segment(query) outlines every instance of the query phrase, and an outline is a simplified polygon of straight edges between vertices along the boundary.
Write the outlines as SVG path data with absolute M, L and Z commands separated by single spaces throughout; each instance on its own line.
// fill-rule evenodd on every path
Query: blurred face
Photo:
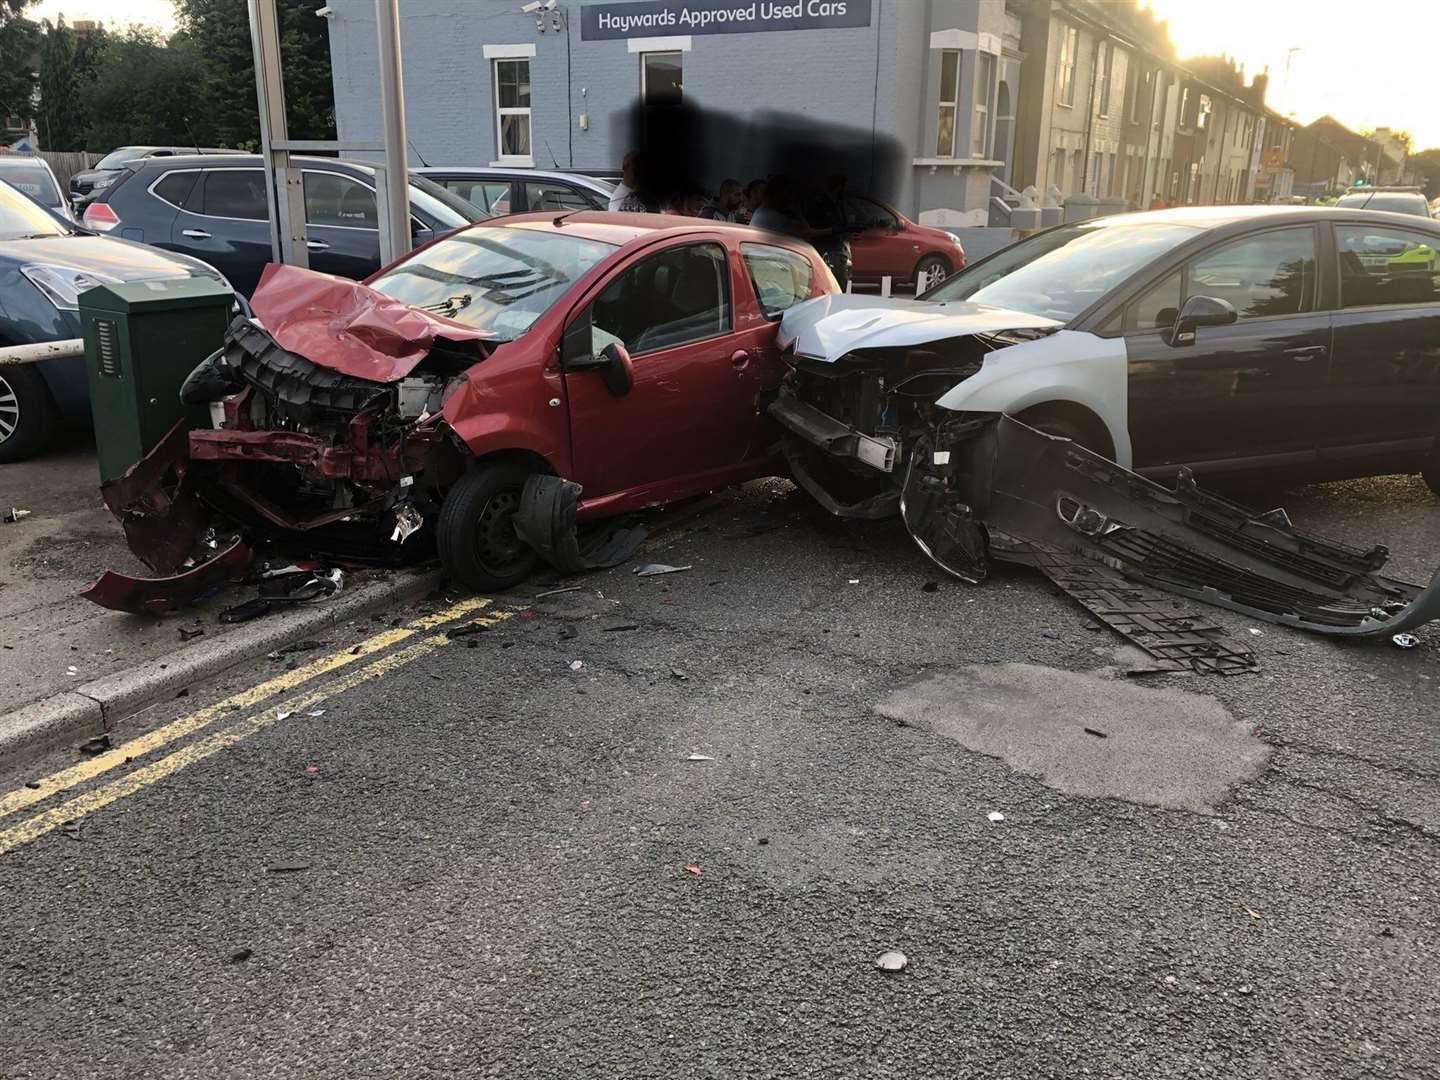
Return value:
M 635 166 L 635 155 L 633 154 L 627 154 L 622 164 L 622 177 L 623 181 L 627 187 L 634 188 L 636 183 Z
M 766 185 L 760 184 L 751 189 L 745 196 L 746 205 L 752 210 L 757 209 L 764 203 L 765 197 Z
M 698 217 L 705 207 L 705 197 L 702 195 L 692 195 L 684 198 L 681 202 L 681 209 L 685 216 Z
M 742 199 L 742 193 L 738 184 L 722 186 L 719 199 L 722 210 L 732 211 L 740 206 Z

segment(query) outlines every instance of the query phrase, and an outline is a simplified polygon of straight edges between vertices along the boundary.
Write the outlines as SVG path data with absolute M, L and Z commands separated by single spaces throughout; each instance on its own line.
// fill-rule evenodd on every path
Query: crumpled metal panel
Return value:
M 212 594 L 227 584 L 243 579 L 251 561 L 251 550 L 237 536 L 230 545 L 211 558 L 180 573 L 160 578 L 139 578 L 107 570 L 90 586 L 80 596 L 108 609 L 135 614 L 159 614 L 176 611 Z
M 122 524 L 130 550 L 157 574 L 177 574 L 192 555 L 196 542 L 208 526 L 209 514 L 198 498 L 187 452 L 188 440 L 184 421 L 179 421 L 151 451 L 122 475 L 102 485 L 100 491 L 106 506 Z
M 430 314 L 350 280 L 286 265 L 268 265 L 251 299 L 251 309 L 280 347 L 332 370 L 371 382 L 391 383 L 407 376 L 440 341 L 471 347 L 477 360 L 482 356 L 479 342 L 495 340 L 494 335 Z

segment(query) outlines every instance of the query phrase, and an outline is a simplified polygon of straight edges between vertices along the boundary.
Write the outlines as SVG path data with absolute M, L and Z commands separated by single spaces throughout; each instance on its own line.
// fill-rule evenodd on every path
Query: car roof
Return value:
M 12 154 L 0 154 L 0 167 L 10 164 L 33 167 L 39 165 L 49 169 L 49 164 L 43 158 L 34 155 Z
M 412 173 L 432 177 L 442 175 L 480 178 L 487 177 L 498 177 L 512 180 L 545 179 L 575 182 L 601 193 L 605 193 L 603 184 L 594 176 L 560 170 L 548 170 L 514 167 L 447 166 L 423 166 L 410 169 Z
M 566 232 L 585 238 L 622 246 L 635 241 L 703 232 L 737 232 L 755 240 L 804 250 L 808 245 L 796 240 L 731 222 L 660 214 L 585 210 L 565 213 L 545 212 L 519 214 L 477 222 L 472 227 L 504 227 Z
M 129 161 L 123 165 L 136 172 L 147 170 L 168 170 L 180 168 L 259 168 L 263 166 L 263 155 L 239 152 L 233 153 L 226 151 L 218 162 L 216 154 L 180 154 Z M 302 167 L 338 167 L 356 170 L 366 175 L 374 175 L 374 164 L 342 158 L 291 156 L 291 163 Z
M 1112 225 L 1153 223 L 1187 225 L 1206 230 L 1230 226 L 1246 226 L 1258 223 L 1301 224 L 1327 220 L 1369 221 L 1387 218 L 1413 227 L 1415 216 L 1382 211 L 1330 206 L 1297 206 L 1235 205 L 1231 206 L 1196 206 L 1119 214 L 1088 220 L 1097 224 Z

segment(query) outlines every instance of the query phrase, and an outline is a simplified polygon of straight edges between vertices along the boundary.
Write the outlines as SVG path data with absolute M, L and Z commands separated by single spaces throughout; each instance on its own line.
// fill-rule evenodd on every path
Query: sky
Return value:
M 1248 76 L 1269 67 L 1271 75 L 1268 103 L 1282 113 L 1293 113 L 1302 124 L 1328 113 L 1352 128 L 1385 126 L 1413 133 L 1415 149 L 1440 146 L 1440 85 L 1435 44 L 1440 38 L 1440 0 L 1203 0 L 1102 0 L 1119 5 L 1147 2 L 1168 24 L 1180 56 L 1227 54 L 1244 64 Z M 171 0 L 40 0 L 26 9 L 32 18 L 100 18 L 112 25 L 135 21 L 173 30 L 174 18 Z
M 1141 0 L 1167 21 L 1179 56 L 1227 54 L 1244 65 L 1247 77 L 1268 67 L 1271 75 L 1267 103 L 1285 115 L 1292 111 L 1303 124 L 1327 113 L 1353 129 L 1383 126 L 1412 132 L 1414 150 L 1440 146 L 1440 75 L 1433 46 L 1440 40 L 1440 0 L 1198 0 Z M 1288 81 L 1285 74 L 1287 51 L 1293 46 Z M 1115 3 L 1133 3 L 1137 0 L 1106 0 Z

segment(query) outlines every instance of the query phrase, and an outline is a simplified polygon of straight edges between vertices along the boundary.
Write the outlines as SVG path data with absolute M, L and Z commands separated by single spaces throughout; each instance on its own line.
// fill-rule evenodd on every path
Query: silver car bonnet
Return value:
M 1063 324 L 1053 319 L 1008 309 L 961 301 L 929 301 L 832 293 L 796 305 L 783 313 L 778 340 L 782 350 L 793 346 L 798 354 L 832 363 L 855 349 L 912 346 L 955 337 L 1023 329 L 1059 329 Z

